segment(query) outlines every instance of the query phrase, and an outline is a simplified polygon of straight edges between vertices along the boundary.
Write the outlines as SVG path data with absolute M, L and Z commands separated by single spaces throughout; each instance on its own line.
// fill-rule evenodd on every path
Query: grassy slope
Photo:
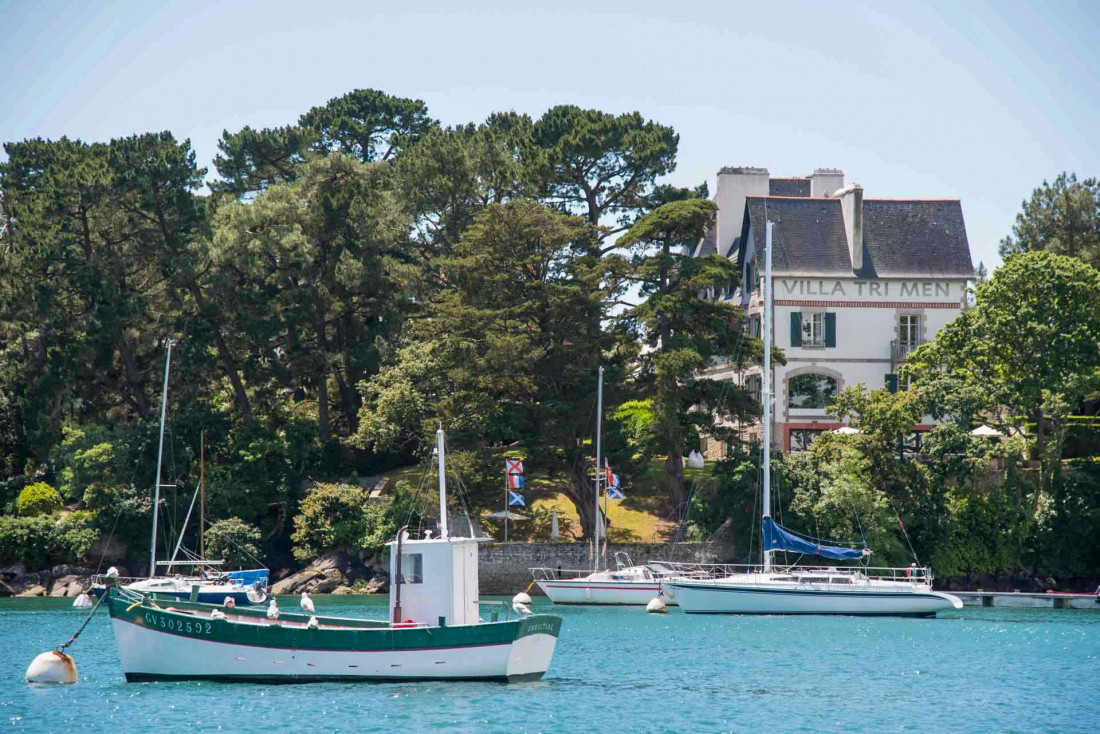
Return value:
M 651 461 L 642 475 L 631 478 L 629 486 L 623 487 L 627 499 L 607 502 L 612 541 L 663 542 L 674 527 L 665 519 L 668 513 L 668 492 L 663 458 Z M 580 535 L 580 526 L 577 513 L 572 503 L 560 490 L 560 479 L 548 480 L 545 476 L 528 475 L 524 492 L 528 508 L 512 508 L 531 519 L 509 523 L 509 540 L 550 540 L 550 513 L 555 510 L 559 513 L 559 527 L 563 541 Z M 685 469 L 685 481 L 689 492 L 711 480 L 712 461 L 703 469 Z M 404 467 L 385 473 L 388 478 L 419 482 L 421 467 Z M 498 537 L 502 536 L 501 530 L 491 521 L 485 521 L 486 529 Z M 481 512 L 498 511 L 500 507 L 480 508 Z

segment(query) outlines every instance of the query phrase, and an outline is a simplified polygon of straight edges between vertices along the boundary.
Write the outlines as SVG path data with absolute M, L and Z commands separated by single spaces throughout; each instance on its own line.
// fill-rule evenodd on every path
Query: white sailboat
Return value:
M 166 411 L 172 348 L 175 342 L 168 339 L 162 397 L 157 467 L 152 517 L 149 578 L 120 578 L 110 570 L 105 574 L 93 575 L 91 590 L 96 597 L 101 597 L 109 586 L 120 586 L 141 593 L 155 593 L 158 597 L 212 603 L 220 603 L 227 598 L 232 598 L 237 605 L 259 604 L 267 601 L 268 569 L 261 569 L 227 572 L 219 571 L 222 561 L 202 558 L 202 548 L 198 557 L 183 550 L 188 560 L 176 561 L 182 549 L 183 537 L 197 499 L 205 491 L 204 476 L 193 497 L 171 559 L 167 561 L 156 561 L 156 549 L 160 488 L 168 486 L 161 483 Z M 176 567 L 190 568 L 192 574 L 171 574 Z M 200 511 L 200 539 L 203 534 L 204 506 Z M 167 569 L 168 574 L 157 575 L 158 567 Z
M 603 372 L 600 366 L 598 378 L 595 495 L 596 520 L 594 529 L 593 568 L 583 570 L 568 570 L 540 567 L 529 569 L 537 586 L 556 604 L 607 605 L 634 605 L 645 606 L 660 590 L 660 579 L 666 575 L 659 565 L 635 565 L 627 554 L 620 552 L 615 554 L 616 569 L 600 569 L 600 535 L 605 515 L 600 508 L 601 482 L 604 472 L 601 466 L 602 451 Z
M 171 607 L 132 590 L 111 588 L 107 599 L 120 662 L 127 681 L 174 680 L 208 680 L 270 682 L 436 680 L 495 680 L 511 682 L 540 679 L 550 666 L 562 620 L 554 615 L 534 614 L 516 604 L 520 618 L 480 620 L 479 591 L 477 543 L 486 538 L 451 537 L 447 523 L 444 436 L 437 431 L 440 504 L 440 536 L 411 539 L 403 528 L 391 544 L 391 584 L 389 620 L 367 620 L 280 612 L 274 599 L 268 611 L 176 601 Z
M 780 526 L 771 517 L 770 494 L 771 399 L 772 287 L 772 223 L 766 223 L 764 313 L 763 328 L 764 350 L 762 390 L 763 416 L 763 567 L 662 565 L 674 569 L 675 575 L 661 583 L 662 592 L 689 614 L 805 614 L 934 616 L 937 612 L 962 608 L 962 602 L 956 596 L 932 590 L 930 569 L 913 566 L 906 568 L 879 568 L 861 567 L 775 568 L 771 555 L 777 551 L 787 551 L 839 560 L 859 560 L 870 554 L 866 548 L 846 547 L 795 533 Z

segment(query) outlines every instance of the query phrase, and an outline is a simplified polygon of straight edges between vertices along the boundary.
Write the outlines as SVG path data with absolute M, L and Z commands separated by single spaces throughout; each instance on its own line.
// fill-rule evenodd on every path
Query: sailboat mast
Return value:
M 150 554 L 149 577 L 155 576 L 155 566 L 159 497 L 161 485 L 161 474 L 165 425 L 167 397 L 170 367 L 171 352 L 174 342 L 170 338 L 167 342 L 167 351 L 162 396 L 156 478 L 154 492 L 154 501 L 152 511 L 152 535 L 150 543 Z
M 447 519 L 446 492 L 444 433 L 441 426 L 437 429 L 437 439 L 438 469 L 439 475 L 438 479 L 440 511 L 440 537 L 445 540 L 449 538 Z
M 770 470 L 772 395 L 771 357 L 772 341 L 772 308 L 773 304 L 772 281 L 772 240 L 773 222 L 766 221 L 764 303 L 763 326 L 763 373 L 762 377 L 763 439 L 763 481 L 762 494 L 763 518 L 769 518 L 771 514 L 770 491 Z M 765 547 L 763 551 L 763 564 L 765 573 L 771 571 L 771 552 Z
M 203 430 L 200 434 L 200 512 L 199 535 L 199 559 L 205 559 L 204 544 L 205 502 L 205 480 L 204 445 L 205 433 Z
M 600 500 L 600 479 L 602 472 L 601 464 L 602 438 L 603 390 L 603 376 L 604 370 L 601 365 L 598 372 L 598 395 L 596 449 L 595 480 L 595 506 L 593 571 L 599 570 L 600 540 L 600 528 L 601 524 L 599 498 Z

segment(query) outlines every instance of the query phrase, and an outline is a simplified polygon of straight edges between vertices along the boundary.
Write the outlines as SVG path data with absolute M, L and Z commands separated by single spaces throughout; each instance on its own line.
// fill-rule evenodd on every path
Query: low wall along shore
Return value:
M 517 542 L 483 544 L 479 549 L 480 592 L 487 595 L 512 595 L 525 589 L 532 579 L 529 569 L 533 567 L 572 569 L 586 569 L 592 566 L 590 546 L 584 543 L 531 543 Z M 719 544 L 707 542 L 689 542 L 672 545 L 661 543 L 644 543 L 612 544 L 607 548 L 607 565 L 614 567 L 614 553 L 627 552 L 636 565 L 651 560 L 668 560 L 699 563 L 714 563 L 722 560 Z M 533 595 L 541 593 L 536 586 L 529 591 Z

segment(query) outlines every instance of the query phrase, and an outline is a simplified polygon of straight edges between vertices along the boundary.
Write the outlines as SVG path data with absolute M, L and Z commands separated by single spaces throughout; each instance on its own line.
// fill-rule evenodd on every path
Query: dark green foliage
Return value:
M 225 561 L 227 569 L 239 569 L 252 568 L 261 563 L 262 553 L 260 549 L 262 536 L 258 529 L 237 517 L 229 517 L 213 523 L 205 530 L 205 557 L 215 560 L 219 559 Z
M 759 413 L 754 401 L 740 385 L 710 379 L 703 374 L 715 357 L 733 361 L 745 341 L 754 339 L 743 330 L 743 310 L 733 304 L 699 296 L 724 289 L 737 280 L 736 267 L 729 259 L 717 255 L 693 258 L 690 251 L 714 220 L 716 208 L 712 202 L 700 199 L 683 199 L 670 202 L 642 216 L 615 244 L 632 251 L 633 278 L 640 283 L 640 294 L 646 299 L 627 314 L 641 340 L 650 348 L 640 355 L 637 381 L 640 391 L 651 403 L 653 440 L 659 452 L 665 454 L 671 507 L 675 518 L 684 519 L 688 512 L 683 473 L 683 450 L 697 442 L 699 432 L 723 441 L 732 439 L 731 421 L 748 419 Z
M 1044 181 L 1041 187 L 1035 189 L 1030 199 L 1022 203 L 1022 211 L 1017 215 L 1012 234 L 1002 239 L 1000 253 L 1003 258 L 1024 252 L 1043 251 L 1075 257 L 1100 269 L 1100 180 L 1092 177 L 1078 182 L 1076 174 L 1063 172 L 1051 183 Z
M 39 569 L 53 564 L 81 562 L 99 535 L 92 524 L 88 513 L 74 513 L 60 520 L 55 516 L 43 515 L 28 517 L 0 516 L 0 563 L 8 564 L 21 562 L 29 569 Z

